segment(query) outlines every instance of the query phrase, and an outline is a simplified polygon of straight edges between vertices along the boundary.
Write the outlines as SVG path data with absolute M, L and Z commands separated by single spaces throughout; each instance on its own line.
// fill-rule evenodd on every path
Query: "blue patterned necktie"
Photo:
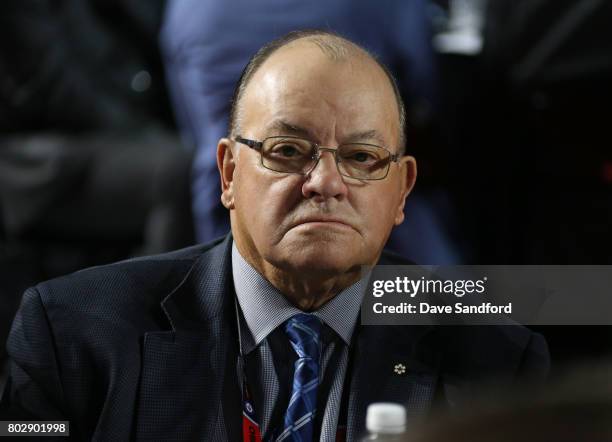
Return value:
M 316 413 L 317 389 L 319 382 L 320 334 L 321 322 L 317 317 L 310 314 L 297 314 L 288 320 L 285 325 L 285 330 L 292 346 L 299 357 L 296 361 L 291 395 L 285 416 L 283 430 L 275 441 L 311 442 L 313 437 L 314 423 Z

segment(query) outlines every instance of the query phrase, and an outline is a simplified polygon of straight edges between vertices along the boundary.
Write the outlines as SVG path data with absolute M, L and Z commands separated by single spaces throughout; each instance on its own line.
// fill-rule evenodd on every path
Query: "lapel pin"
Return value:
M 406 373 L 406 367 L 405 365 L 401 363 L 398 363 L 394 365 L 394 372 L 398 375 L 402 375 Z

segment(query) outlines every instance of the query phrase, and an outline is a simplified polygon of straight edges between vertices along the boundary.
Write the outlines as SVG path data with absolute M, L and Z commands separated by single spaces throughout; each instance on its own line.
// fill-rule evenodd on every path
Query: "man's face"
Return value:
M 296 274 L 330 276 L 347 272 L 365 264 L 373 265 L 377 260 L 393 226 L 402 222 L 404 201 L 414 182 L 416 171 L 413 157 L 405 157 L 398 163 L 392 163 L 387 177 L 379 181 L 363 181 L 340 176 L 332 152 L 323 152 L 317 166 L 307 176 L 274 172 L 262 167 L 258 151 L 225 139 L 219 142 L 219 160 L 224 190 L 222 200 L 231 211 L 232 232 L 240 252 L 258 269 L 267 265 Z M 240 136 L 259 141 L 271 136 L 288 135 L 303 137 L 328 148 L 351 142 L 362 142 L 385 146 L 394 154 L 398 149 L 399 126 L 397 105 L 389 82 L 384 73 L 373 61 L 360 56 L 353 56 L 341 61 L 333 61 L 312 43 L 298 41 L 277 51 L 255 72 L 241 100 Z

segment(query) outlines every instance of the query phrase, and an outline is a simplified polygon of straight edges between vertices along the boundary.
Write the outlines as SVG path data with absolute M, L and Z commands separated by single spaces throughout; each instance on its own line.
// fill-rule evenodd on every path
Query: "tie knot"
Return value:
M 285 325 L 285 330 L 289 338 L 291 344 L 299 358 L 311 358 L 318 363 L 320 348 L 320 337 L 321 321 L 315 316 L 311 314 L 300 313 L 290 318 Z

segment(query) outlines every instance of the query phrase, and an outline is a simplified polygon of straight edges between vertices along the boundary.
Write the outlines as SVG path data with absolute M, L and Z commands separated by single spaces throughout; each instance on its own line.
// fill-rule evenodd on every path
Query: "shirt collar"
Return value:
M 289 302 L 285 296 L 260 274 L 242 257 L 234 242 L 232 248 L 232 272 L 235 290 L 240 308 L 253 339 L 254 346 L 258 345 L 275 329 L 290 318 L 302 311 Z M 343 290 L 318 310 L 313 313 L 338 334 L 346 344 L 350 344 L 351 338 L 358 316 L 367 280 L 364 278 Z

